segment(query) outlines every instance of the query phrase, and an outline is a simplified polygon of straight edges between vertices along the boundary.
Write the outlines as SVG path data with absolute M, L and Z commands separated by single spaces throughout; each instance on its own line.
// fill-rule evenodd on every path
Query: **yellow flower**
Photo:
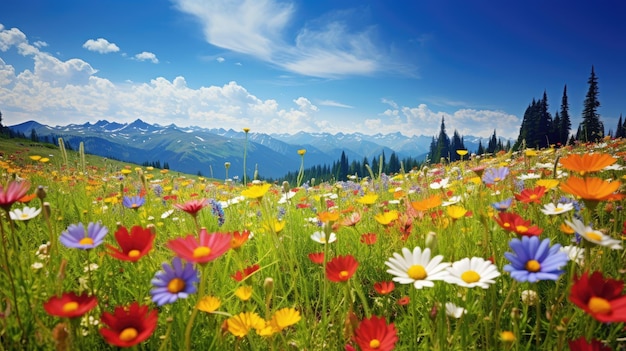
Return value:
M 300 149 L 296 152 L 301 156 L 304 156 L 306 152 L 306 149 Z
M 269 230 L 271 232 L 273 232 L 277 234 L 281 232 L 284 228 L 287 222 L 283 221 L 279 221 L 275 219 L 270 221 L 269 221 L 265 224 L 265 228 Z
M 243 128 L 243 130 L 246 134 L 247 133 L 250 131 L 250 128 Z
M 460 149 L 456 150 L 456 152 L 459 156 L 463 156 L 468 154 L 468 150 L 464 149 Z
M 467 212 L 467 210 L 461 206 L 453 205 L 447 207 L 447 213 L 451 218 L 456 220 L 465 216 Z
M 377 222 L 383 225 L 388 225 L 394 221 L 398 219 L 399 216 L 398 211 L 394 210 L 390 210 L 392 211 L 383 212 L 376 215 L 374 217 Z
M 500 333 L 500 337 L 503 342 L 508 342 L 506 343 L 514 342 L 516 339 L 516 337 L 513 332 L 509 331 L 504 331 Z
M 275 331 L 280 331 L 290 326 L 295 324 L 301 320 L 300 312 L 292 308 L 284 308 L 275 312 L 272 317 L 270 324 Z
M 125 169 L 121 170 L 121 172 L 123 175 L 127 175 L 131 173 L 132 171 L 129 169 Z
M 371 205 L 375 203 L 378 198 L 378 195 L 372 193 L 368 193 L 357 199 L 356 202 L 366 205 Z
M 39 161 L 39 162 L 44 163 L 46 163 L 50 161 L 50 159 L 46 157 L 42 157 L 44 158 L 40 158 Z
M 533 149 L 526 149 L 525 151 L 525 155 L 528 157 L 533 157 L 538 155 L 537 151 Z
M 254 185 L 242 191 L 241 194 L 247 198 L 258 199 L 262 198 L 267 192 L 270 188 L 272 184 L 264 183 L 266 184 L 258 185 Z
M 159 171 L 161 172 L 159 173 L 164 174 L 166 174 L 170 171 L 167 169 L 163 169 Z
M 215 311 L 220 307 L 221 303 L 220 299 L 216 297 L 212 296 L 204 296 L 198 303 L 197 305 L 197 309 L 206 312 L 211 313 Z
M 234 335 L 241 338 L 245 337 L 251 329 L 261 329 L 265 327 L 265 322 L 259 315 L 254 312 L 242 312 L 226 320 L 229 332 Z
M 251 286 L 242 286 L 238 288 L 235 290 L 235 294 L 240 300 L 245 301 L 249 300 L 251 298 L 253 290 Z
M 575 230 L 568 225 L 564 223 L 562 223 L 559 228 L 563 233 L 568 234 L 570 235 L 575 233 Z
M 41 159 L 41 156 L 37 155 L 33 155 L 29 156 L 30 159 L 34 161 L 37 161 Z
M 542 186 L 546 188 L 546 190 L 549 190 L 554 188 L 559 184 L 559 180 L 553 179 L 538 179 L 536 183 L 537 186 Z

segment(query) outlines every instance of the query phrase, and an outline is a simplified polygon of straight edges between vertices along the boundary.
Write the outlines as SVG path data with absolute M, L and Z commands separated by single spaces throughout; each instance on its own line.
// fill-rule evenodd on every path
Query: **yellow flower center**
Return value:
M 326 243 L 326 238 L 324 237 L 320 237 L 319 240 L 320 243 Z
M 602 237 L 601 235 L 595 232 L 587 232 L 586 234 L 587 238 L 588 238 L 595 241 L 601 241 Z
M 467 283 L 471 283 L 478 282 L 480 279 L 480 275 L 476 272 L 472 270 L 469 270 L 461 274 L 461 279 Z
M 526 264 L 525 268 L 530 272 L 536 272 L 540 270 L 541 268 L 541 266 L 539 262 L 535 260 L 529 260 Z
M 528 231 L 528 227 L 527 227 L 523 225 L 519 225 L 517 226 L 516 227 L 516 231 L 520 233 L 524 233 Z
M 369 347 L 373 349 L 377 349 L 379 348 L 381 343 L 380 342 L 378 339 L 372 339 L 369 344 Z
M 22 213 L 20 217 L 23 219 L 25 219 L 29 218 L 29 214 L 26 213 Z
M 193 257 L 196 258 L 202 258 L 210 255 L 211 251 L 211 250 L 209 247 L 205 246 L 200 246 L 193 250 Z
M 508 228 L 512 225 L 511 224 L 507 222 L 502 225 L 506 228 Z
M 67 313 L 76 311 L 78 309 L 79 305 L 77 302 L 73 301 L 72 301 L 64 304 L 62 308 L 63 312 Z
M 177 293 L 181 291 L 185 288 L 185 282 L 183 279 L 179 278 L 173 278 L 168 284 L 167 288 L 170 293 Z
M 495 177 L 494 180 L 494 182 L 497 182 L 501 180 L 501 178 L 497 177 Z
M 564 209 L 563 207 L 555 207 L 554 210 L 555 213 L 559 213 L 565 210 Z
M 349 273 L 349 272 L 344 270 L 339 273 L 339 277 L 344 278 L 348 277 Z
M 137 208 L 140 206 L 138 204 L 134 203 L 131 205 L 131 208 Z
M 83 237 L 79 242 L 80 245 L 92 245 L 94 244 L 94 240 L 90 237 Z
M 594 296 L 589 300 L 588 305 L 589 309 L 594 313 L 601 314 L 607 314 L 611 312 L 611 307 L 610 303 L 606 299 L 599 297 Z
M 411 278 L 415 280 L 421 280 L 427 277 L 427 272 L 426 272 L 424 267 L 420 265 L 412 265 L 408 270 L 407 275 Z
M 137 337 L 138 333 L 136 329 L 131 327 L 127 328 L 125 328 L 120 334 L 119 336 L 120 340 L 125 341 L 129 341 L 133 340 Z
M 139 250 L 133 249 L 128 252 L 128 257 L 135 258 L 140 256 L 141 252 Z

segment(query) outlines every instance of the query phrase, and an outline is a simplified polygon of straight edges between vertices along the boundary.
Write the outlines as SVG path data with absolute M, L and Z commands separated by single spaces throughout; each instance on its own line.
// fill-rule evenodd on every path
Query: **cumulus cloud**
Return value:
M 94 51 L 103 54 L 114 52 L 118 52 L 120 49 L 115 43 L 111 43 L 107 40 L 103 38 L 99 38 L 95 40 L 91 39 L 86 41 L 83 45 L 83 49 L 84 48 L 90 51 Z
M 375 29 L 371 27 L 360 29 L 351 29 L 342 18 L 349 17 L 351 13 L 336 13 L 310 21 L 304 26 L 296 30 L 296 38 L 289 40 L 293 30 L 292 25 L 297 14 L 295 3 L 287 1 L 267 0 L 243 0 L 239 1 L 221 0 L 210 1 L 196 0 L 174 0 L 179 10 L 194 17 L 200 22 L 207 42 L 216 46 L 254 57 L 292 72 L 304 75 L 327 78 L 334 78 L 350 75 L 368 75 L 398 66 L 389 61 L 388 55 L 375 44 Z
M 139 61 L 150 61 L 153 63 L 157 64 L 159 61 L 155 54 L 153 53 L 145 51 L 135 55 L 134 58 L 135 59 Z

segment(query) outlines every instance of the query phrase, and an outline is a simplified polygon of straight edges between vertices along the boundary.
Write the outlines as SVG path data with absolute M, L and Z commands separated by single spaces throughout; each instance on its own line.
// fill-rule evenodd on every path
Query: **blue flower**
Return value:
M 163 270 L 156 273 L 151 282 L 154 287 L 150 292 L 153 301 L 159 306 L 166 304 L 175 302 L 178 298 L 186 298 L 197 291 L 195 283 L 199 282 L 198 272 L 191 262 L 184 265 L 179 257 L 174 257 L 171 267 L 167 262 L 162 264 Z
M 127 208 L 133 209 L 137 209 L 142 206 L 145 202 L 145 198 L 140 196 L 134 196 L 130 197 L 124 196 L 122 202 L 123 206 Z
M 97 223 L 89 222 L 86 231 L 82 223 L 74 224 L 69 225 L 66 231 L 62 232 L 59 241 L 68 248 L 92 249 L 102 244 L 104 238 L 108 232 L 108 229 L 99 222 Z
M 520 282 L 529 282 L 533 283 L 542 280 L 556 280 L 564 271 L 560 268 L 566 264 L 569 259 L 567 254 L 559 250 L 561 246 L 560 243 L 550 247 L 550 239 L 539 240 L 537 236 L 529 237 L 525 236 L 520 239 L 515 238 L 510 241 L 509 246 L 515 253 L 507 252 L 503 255 L 512 263 L 504 266 L 504 270 L 510 273 L 511 277 Z
M 487 185 L 496 183 L 502 181 L 507 177 L 509 173 L 509 169 L 506 167 L 501 167 L 497 168 L 489 168 L 485 170 L 482 177 L 482 181 Z
M 492 203 L 491 206 L 498 211 L 503 212 L 505 211 L 511 206 L 513 198 L 509 198 L 498 202 Z

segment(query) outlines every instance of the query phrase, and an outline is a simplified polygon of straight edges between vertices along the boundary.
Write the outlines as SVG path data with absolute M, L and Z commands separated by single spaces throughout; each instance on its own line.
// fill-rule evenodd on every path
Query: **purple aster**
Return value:
M 498 211 L 503 212 L 505 211 L 511 206 L 513 198 L 509 198 L 498 202 L 492 203 L 491 206 Z
M 516 238 L 512 239 L 509 244 L 514 253 L 507 252 L 503 255 L 512 263 L 504 266 L 504 270 L 510 273 L 512 278 L 520 282 L 529 282 L 533 283 L 542 280 L 557 280 L 559 276 L 564 272 L 561 267 L 567 264 L 569 259 L 567 254 L 559 250 L 562 245 L 556 244 L 550 247 L 550 239 L 543 239 L 541 242 L 537 236 L 529 237 L 525 236 L 520 239 Z
M 67 247 L 71 248 L 88 249 L 92 249 L 102 244 L 104 238 L 108 232 L 108 229 L 99 222 L 95 223 L 90 221 L 86 231 L 82 223 L 74 224 L 69 225 L 66 231 L 62 232 L 60 238 L 60 242 Z
M 171 267 L 167 262 L 162 264 L 163 270 L 156 273 L 151 282 L 154 287 L 150 292 L 153 301 L 159 306 L 175 302 L 178 298 L 186 298 L 197 291 L 195 283 L 199 282 L 198 272 L 194 267 L 192 263 L 183 264 L 180 258 L 174 257 Z
M 501 167 L 497 168 L 487 168 L 484 172 L 482 176 L 482 181 L 487 185 L 496 183 L 502 181 L 507 177 L 509 173 L 509 169 L 506 167 Z
M 124 196 L 122 202 L 123 206 L 127 208 L 133 209 L 137 209 L 142 206 L 145 202 L 145 198 L 141 196 L 134 196 L 130 197 Z

